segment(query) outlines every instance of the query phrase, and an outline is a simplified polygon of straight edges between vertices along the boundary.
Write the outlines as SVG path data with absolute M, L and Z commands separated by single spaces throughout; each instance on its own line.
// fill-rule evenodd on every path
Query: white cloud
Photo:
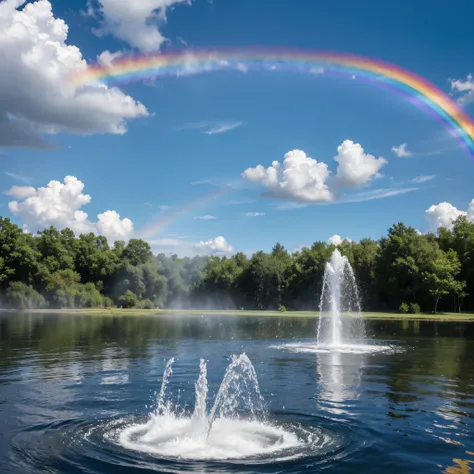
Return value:
M 254 168 L 248 168 L 243 173 L 244 178 L 249 181 L 261 183 L 266 188 L 268 196 L 279 198 L 287 198 L 302 201 L 312 202 L 331 201 L 334 197 L 326 182 L 331 175 L 326 164 L 306 156 L 306 152 L 299 150 L 294 150 L 285 154 L 282 165 L 277 161 L 273 161 L 272 165 L 266 169 L 261 164 Z
M 467 219 L 471 221 L 474 221 L 474 198 L 470 203 L 467 212 Z
M 249 212 L 245 213 L 245 216 L 252 217 L 264 216 L 265 214 L 266 213 L 258 212 Z
M 175 131 L 198 130 L 203 134 L 211 135 L 222 134 L 234 130 L 247 124 L 242 121 L 202 121 L 200 122 L 193 122 L 182 125 L 178 127 L 174 128 Z
M 462 105 L 469 103 L 474 101 L 474 74 L 468 74 L 465 80 L 461 79 L 454 80 L 450 80 L 452 90 L 457 97 L 456 98 L 457 102 Z
M 169 210 L 170 206 L 168 205 L 160 205 L 159 208 L 161 212 L 165 212 L 165 211 Z
M 159 30 L 159 26 L 163 25 L 166 21 L 166 14 L 168 9 L 177 4 L 191 4 L 191 0 L 141 0 L 137 1 L 125 0 L 98 0 L 100 4 L 100 12 L 103 18 L 103 22 L 98 34 L 108 33 L 145 52 L 150 52 L 158 50 L 162 45 L 166 39 Z
M 340 245 L 345 241 L 350 242 L 352 242 L 352 240 L 346 237 L 347 238 L 342 238 L 340 235 L 336 234 L 335 234 L 328 239 L 328 244 L 331 245 L 339 246 Z
M 412 192 L 416 191 L 420 188 L 413 187 L 409 188 L 387 188 L 377 189 L 365 192 L 361 192 L 344 196 L 341 200 L 336 202 L 342 203 L 353 202 L 364 202 L 377 199 L 382 199 Z
M 219 134 L 225 133 L 240 127 L 244 125 L 244 122 L 234 122 L 230 123 L 223 123 L 217 124 L 208 129 L 201 132 L 201 133 L 210 135 Z
M 11 178 L 16 180 L 27 184 L 32 182 L 33 180 L 33 178 L 26 176 L 10 172 L 4 172 L 5 175 L 10 177 Z
M 182 256 L 192 256 L 196 254 L 193 247 L 193 243 L 185 240 L 179 236 L 174 234 L 170 234 L 169 236 L 161 238 L 154 239 L 148 241 L 151 247 L 153 253 L 176 254 Z
M 453 223 L 458 217 L 468 215 L 465 211 L 458 210 L 455 206 L 447 202 L 442 202 L 437 205 L 433 205 L 428 208 L 425 212 L 425 216 L 429 224 L 430 230 L 435 231 L 440 227 L 444 227 L 448 229 L 453 229 Z M 473 205 L 471 201 L 470 210 Z
M 148 241 L 154 253 L 175 254 L 183 257 L 184 256 L 192 257 L 198 255 L 227 255 L 233 253 L 233 247 L 227 243 L 223 237 L 218 237 L 205 242 L 201 242 L 197 243 L 192 241 L 189 237 L 182 236 L 177 234 L 169 234 L 165 237 L 162 237 Z
M 407 149 L 407 144 L 405 143 L 400 144 L 402 145 L 396 146 L 392 146 L 391 151 L 397 156 L 401 158 L 413 156 L 413 153 Z
M 260 183 L 266 190 L 266 195 L 271 197 L 309 203 L 324 202 L 331 202 L 341 198 L 341 189 L 362 187 L 370 183 L 373 178 L 381 177 L 379 169 L 387 163 L 385 159 L 366 154 L 360 144 L 345 140 L 338 148 L 338 155 L 333 158 L 338 164 L 336 175 L 332 175 L 327 164 L 308 157 L 304 151 L 298 150 L 291 151 L 286 154 L 282 163 L 274 161 L 270 167 L 265 168 L 261 165 L 246 169 L 243 173 L 243 177 L 248 181 Z
M 201 216 L 195 216 L 194 219 L 205 220 L 210 220 L 217 219 L 217 217 L 216 216 L 208 215 L 203 215 Z
M 383 157 L 378 158 L 369 154 L 365 154 L 361 145 L 350 140 L 345 140 L 338 148 L 338 155 L 334 158 L 339 164 L 337 168 L 337 173 L 335 177 L 339 187 L 346 188 L 361 187 L 367 185 L 373 179 L 381 176 L 379 171 L 387 162 Z
M 133 234 L 133 223 L 130 219 L 126 218 L 121 219 L 119 214 L 114 210 L 108 210 L 103 213 L 97 215 L 98 220 L 97 225 L 98 232 L 102 235 L 104 235 L 112 241 L 119 240 L 126 240 Z
M 37 190 L 33 187 L 29 186 L 13 186 L 13 187 L 6 191 L 5 192 L 6 195 L 11 196 L 14 198 L 19 199 L 24 199 L 35 195 Z
M 121 219 L 119 214 L 113 210 L 109 210 L 97 215 L 98 222 L 91 222 L 88 218 L 88 214 L 81 209 L 85 205 L 90 204 L 91 196 L 83 193 L 84 183 L 74 176 L 66 176 L 63 183 L 53 180 L 45 187 L 40 187 L 36 189 L 32 187 L 14 187 L 5 193 L 11 195 L 19 200 L 9 202 L 8 207 L 11 212 L 22 220 L 25 229 L 30 232 L 35 232 L 49 226 L 54 226 L 59 229 L 68 227 L 77 233 L 95 232 L 105 236 L 112 241 L 119 239 L 127 240 L 133 234 L 133 222 L 127 218 Z
M 47 0 L 38 0 L 19 9 L 25 2 L 21 0 L 4 0 L 0 5 L 0 62 L 3 71 L 9 72 L 0 74 L 0 146 L 51 147 L 43 138 L 42 134 L 54 134 L 64 131 L 80 134 L 106 133 L 123 134 L 127 131 L 126 120 L 149 115 L 145 107 L 116 88 L 110 88 L 104 85 L 92 85 L 85 87 L 73 87 L 69 80 L 70 76 L 84 71 L 88 66 L 77 46 L 67 45 L 68 27 L 63 20 L 54 18 L 51 3 Z
M 111 66 L 114 61 L 119 58 L 123 55 L 123 51 L 117 51 L 113 53 L 108 50 L 105 50 L 97 56 L 97 62 L 103 66 Z
M 233 251 L 233 247 L 228 243 L 224 237 L 219 236 L 211 240 L 205 241 L 207 242 L 202 241 L 194 245 L 194 248 L 197 253 L 212 254 L 216 255 L 221 254 L 231 254 Z
M 152 203 L 148 202 L 145 202 L 144 205 L 150 207 L 152 206 Z
M 436 178 L 436 175 L 426 175 L 422 176 L 419 176 L 411 180 L 412 183 L 414 183 L 418 184 L 426 182 L 432 180 Z

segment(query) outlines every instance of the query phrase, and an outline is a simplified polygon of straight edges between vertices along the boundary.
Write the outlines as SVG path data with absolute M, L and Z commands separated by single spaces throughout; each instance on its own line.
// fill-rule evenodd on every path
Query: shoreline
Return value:
M 319 318 L 319 313 L 312 311 L 288 311 L 284 312 L 261 310 L 206 310 L 144 309 L 111 308 L 107 309 L 101 308 L 82 308 L 80 309 L 42 309 L 20 310 L 1 310 L 0 312 L 15 312 L 39 314 L 62 314 L 83 315 L 106 316 L 159 316 L 170 315 L 196 316 L 207 315 L 265 317 L 273 317 L 304 318 L 315 319 Z M 434 315 L 421 313 L 419 314 L 405 314 L 385 312 L 362 312 L 363 318 L 369 320 L 395 320 L 451 322 L 474 322 L 474 313 L 446 313 Z

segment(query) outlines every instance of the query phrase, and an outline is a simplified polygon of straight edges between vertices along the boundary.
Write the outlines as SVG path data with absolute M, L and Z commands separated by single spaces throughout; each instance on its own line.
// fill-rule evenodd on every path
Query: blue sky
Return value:
M 49 54 L 24 56 L 19 63 L 8 45 L 8 31 L 0 34 L 0 57 L 19 70 L 15 80 L 0 85 L 0 102 L 6 102 L 11 123 L 31 132 L 30 140 L 12 144 L 12 129 L 0 130 L 1 189 L 5 191 L 0 200 L 2 213 L 33 232 L 48 224 L 59 226 L 78 221 L 75 231 L 94 229 L 113 238 L 135 236 L 152 221 L 170 221 L 155 235 L 147 236 L 156 251 L 181 253 L 269 250 L 277 240 L 291 250 L 337 234 L 356 240 L 365 237 L 377 238 L 385 234 L 388 227 L 400 220 L 424 232 L 462 212 L 474 217 L 472 181 L 474 174 L 473 159 L 434 119 L 399 96 L 356 80 L 293 73 L 223 72 L 157 80 L 121 86 L 121 94 L 112 110 L 105 105 L 78 108 L 70 96 L 59 113 L 55 94 L 65 94 L 61 77 L 46 75 L 39 84 L 34 70 L 40 71 Z M 41 31 L 49 3 L 55 19 L 62 18 L 69 28 L 65 44 L 76 46 L 86 61 L 93 62 L 102 51 L 142 52 L 154 30 L 167 39 L 154 49 L 268 46 L 341 51 L 386 60 L 425 77 L 447 93 L 456 92 L 466 113 L 474 116 L 474 80 L 468 76 L 474 72 L 474 32 L 470 19 L 474 17 L 474 4 L 468 0 L 460 0 L 454 8 L 442 1 L 355 2 L 351 0 L 320 1 L 212 0 L 176 1 L 166 12 L 166 18 L 149 27 L 139 24 L 144 12 L 122 12 L 120 0 L 112 7 L 105 1 L 40 0 L 42 8 L 28 13 Z M 302 201 L 297 189 L 281 198 L 260 180 L 242 177 L 243 171 L 260 165 L 267 168 L 293 150 L 301 150 L 336 174 L 338 148 L 346 139 L 361 145 L 365 153 L 387 161 L 348 191 L 359 200 L 371 193 L 379 198 L 360 202 L 343 202 L 349 199 Z M 62 183 L 66 176 L 73 176 L 85 186 L 81 192 L 91 196 L 90 202 L 71 204 L 65 193 L 40 193 L 52 179 Z M 131 116 L 122 112 L 125 95 L 144 105 L 149 113 L 145 118 L 136 105 Z M 233 190 L 192 209 L 191 202 L 229 185 Z M 22 23 L 17 10 L 10 9 L 1 22 Z M 33 45 L 31 37 L 19 42 L 27 53 L 47 45 Z M 398 157 L 391 148 L 405 143 L 410 156 Z M 126 116 L 126 133 L 117 135 L 115 125 Z M 115 210 L 121 218 L 95 218 L 106 210 Z M 54 126 L 42 119 L 53 110 Z M 445 201 L 451 206 L 435 207 L 427 217 L 426 210 Z M 414 188 L 418 189 L 383 198 L 385 194 Z M 17 105 L 30 93 L 37 95 L 23 105 Z M 173 0 L 156 0 L 154 5 L 173 4 Z M 32 136 L 41 137 L 42 144 L 31 144 Z M 133 233 L 128 223 L 122 224 L 123 217 L 133 221 Z M 52 59 L 65 68 L 57 53 Z M 12 186 L 36 188 L 12 191 Z M 87 212 L 87 220 L 73 213 Z M 450 79 L 462 85 L 456 90 Z M 222 235 L 226 243 L 214 241 Z M 425 176 L 423 183 L 412 181 Z M 8 206 L 14 199 L 19 206 Z

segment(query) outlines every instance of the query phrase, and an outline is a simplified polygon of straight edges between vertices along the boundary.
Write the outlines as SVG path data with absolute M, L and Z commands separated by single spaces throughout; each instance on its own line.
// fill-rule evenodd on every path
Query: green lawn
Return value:
M 108 309 L 94 308 L 87 309 L 43 310 L 32 310 L 32 312 L 54 312 L 78 314 L 88 314 L 102 316 L 109 316 L 131 315 L 135 316 L 159 314 L 194 315 L 224 315 L 247 316 L 258 316 L 310 318 L 315 318 L 319 317 L 319 312 L 305 311 L 288 311 L 284 312 L 274 311 L 244 310 L 155 310 L 135 309 L 113 308 Z M 395 319 L 445 321 L 474 321 L 474 313 L 444 313 L 435 315 L 422 313 L 416 315 L 384 312 L 363 312 L 364 319 Z

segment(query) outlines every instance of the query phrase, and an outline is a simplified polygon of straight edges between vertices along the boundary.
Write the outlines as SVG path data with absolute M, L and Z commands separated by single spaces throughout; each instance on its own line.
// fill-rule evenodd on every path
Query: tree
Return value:
M 54 306 L 61 308 L 68 308 L 75 307 L 76 300 L 79 290 L 80 275 L 76 272 L 70 269 L 66 269 L 62 270 L 59 270 L 45 277 L 45 286 L 50 303 Z
M 41 257 L 35 246 L 36 242 L 33 236 L 24 232 L 16 225 L 12 223 L 9 218 L 0 218 L 0 288 L 6 289 L 11 281 L 21 281 L 29 284 L 33 282 L 34 277 L 38 270 L 38 262 Z
M 396 310 L 402 302 L 424 303 L 421 285 L 423 281 L 422 273 L 426 271 L 433 254 L 438 250 L 437 242 L 424 235 L 420 235 L 413 227 L 408 227 L 399 222 L 388 230 L 388 237 L 380 240 L 380 252 L 374 277 L 374 290 L 377 294 L 379 307 L 386 304 L 388 309 Z
M 122 306 L 126 308 L 132 308 L 138 305 L 138 299 L 137 297 L 132 291 L 128 290 L 124 292 L 124 294 L 119 297 L 119 301 Z
M 439 249 L 430 261 L 428 270 L 423 272 L 422 277 L 425 284 L 428 288 L 429 294 L 432 296 L 434 305 L 434 313 L 437 313 L 438 304 L 441 297 L 457 291 L 462 291 L 462 284 L 454 278 L 459 274 L 461 265 L 456 253 L 452 250 L 445 252 Z
M 131 265 L 137 266 L 145 263 L 153 258 L 150 246 L 147 242 L 139 239 L 131 239 L 124 249 L 122 257 L 127 260 Z

